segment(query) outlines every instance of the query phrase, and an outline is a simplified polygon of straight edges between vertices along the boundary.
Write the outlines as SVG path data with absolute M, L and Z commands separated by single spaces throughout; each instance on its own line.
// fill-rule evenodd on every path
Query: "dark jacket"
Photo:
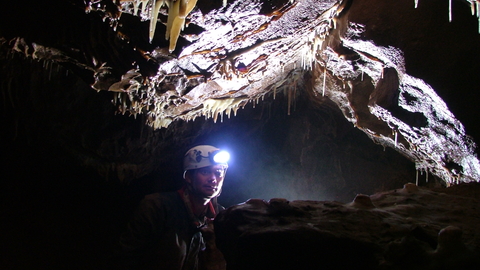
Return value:
M 129 224 L 127 232 L 121 236 L 120 244 L 124 258 L 122 260 L 126 261 L 130 269 L 198 269 L 198 254 L 200 250 L 204 248 L 205 244 L 197 224 L 194 223 L 184 201 L 178 192 L 167 192 L 148 195 L 142 200 L 133 219 Z M 206 217 L 213 218 L 214 213 L 208 211 Z M 215 210 L 217 214 L 221 207 L 214 203 Z

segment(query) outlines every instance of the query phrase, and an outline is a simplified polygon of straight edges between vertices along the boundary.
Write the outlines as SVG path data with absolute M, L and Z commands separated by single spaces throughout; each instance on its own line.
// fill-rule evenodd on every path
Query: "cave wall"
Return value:
M 34 12 L 26 11 L 27 17 L 37 21 L 40 14 L 51 14 L 53 5 L 58 10 L 65 11 L 59 16 L 49 16 L 47 20 L 43 19 L 41 24 L 29 25 L 15 17 L 4 20 L 19 26 L 14 28 L 5 28 L 3 31 L 8 39 L 1 40 L 5 51 L 6 59 L 24 56 L 32 61 L 37 62 L 43 67 L 42 80 L 50 80 L 52 76 L 64 75 L 59 77 L 74 75 L 80 84 L 91 84 L 97 91 L 105 90 L 118 84 L 122 85 L 126 80 L 135 81 L 139 79 L 139 73 L 128 71 L 128 64 L 137 63 L 141 75 L 148 78 L 144 83 L 156 79 L 152 77 L 156 72 L 155 67 L 163 64 L 162 60 L 152 58 L 148 54 L 159 54 L 163 57 L 172 58 L 172 56 L 162 56 L 161 49 L 153 49 L 154 46 L 165 46 L 162 42 L 154 39 L 151 44 L 142 39 L 142 31 L 149 27 L 144 23 L 139 23 L 127 13 L 123 13 L 120 18 L 120 11 L 115 9 L 115 5 L 109 1 L 92 2 L 87 9 L 82 3 L 74 1 L 58 4 L 53 1 L 51 5 L 32 6 L 32 8 L 38 8 L 41 12 Z M 460 145 L 458 149 L 461 153 L 450 153 L 455 151 L 444 146 L 440 143 L 432 142 L 435 146 L 431 148 L 425 146 L 421 138 L 418 143 L 416 136 L 425 137 L 425 140 L 442 140 L 449 133 L 462 133 L 463 128 L 457 120 L 451 117 L 447 119 L 420 119 L 425 123 L 419 126 L 414 123 L 401 119 L 400 123 L 382 119 L 374 119 L 384 117 L 376 113 L 370 111 L 379 109 L 374 106 L 398 108 L 395 106 L 389 106 L 389 102 L 382 105 L 374 95 L 381 89 L 390 88 L 381 86 L 382 80 L 375 88 L 372 98 L 368 97 L 373 88 L 372 82 L 363 81 L 363 72 L 361 83 L 359 78 L 350 78 L 346 81 L 334 74 L 338 70 L 332 70 L 328 77 L 328 83 L 334 90 L 327 89 L 327 97 L 335 101 L 349 120 L 369 134 L 373 140 L 384 145 L 393 146 L 393 138 L 399 136 L 401 143 L 397 149 L 396 140 L 394 148 L 417 162 L 417 169 L 431 169 L 434 174 L 441 177 L 449 184 L 457 177 L 463 181 L 470 181 L 477 176 L 474 168 L 468 168 L 476 164 L 463 164 L 462 155 L 469 156 L 472 148 L 469 144 L 469 137 L 462 134 L 458 136 L 450 136 L 444 142 L 449 144 L 448 147 L 456 147 L 456 142 Z M 368 24 L 367 30 L 362 38 L 367 40 L 371 39 L 382 47 L 389 43 L 396 47 L 389 51 L 394 52 L 396 49 L 405 50 L 405 54 L 412 55 L 409 59 L 420 58 L 426 54 L 413 55 L 409 50 L 415 51 L 411 49 L 419 35 L 427 35 L 434 44 L 439 43 L 430 36 L 438 36 L 437 34 L 431 35 L 426 29 L 434 28 L 437 20 L 414 33 L 406 32 L 399 36 L 397 31 L 389 31 L 389 29 L 405 29 L 399 26 L 406 22 L 411 24 L 419 19 L 417 9 L 408 8 L 407 1 L 400 2 L 391 7 L 372 1 L 367 4 L 381 14 L 388 14 L 393 10 L 404 10 L 404 16 L 398 18 L 390 15 L 380 18 L 385 21 L 379 23 L 373 13 L 365 12 L 368 8 L 364 7 L 365 4 L 352 1 L 345 1 L 352 4 L 347 7 L 340 5 L 334 1 L 326 1 L 325 6 L 338 9 L 337 14 L 347 10 L 349 15 L 343 15 L 342 22 L 336 22 L 341 29 L 346 27 L 345 19 L 350 18 L 351 22 Z M 152 158 L 152 149 L 146 150 L 140 146 L 152 137 L 151 145 L 156 145 L 158 151 L 165 147 L 172 144 L 164 143 L 166 135 L 161 135 L 162 139 L 143 133 L 145 129 L 141 128 L 139 139 L 131 144 L 138 144 L 133 152 L 129 149 L 131 159 L 125 158 L 124 149 L 112 147 L 104 142 L 104 145 L 88 145 L 90 136 L 98 136 L 94 133 L 88 134 L 87 139 L 83 139 L 82 145 L 78 147 L 74 144 L 65 144 L 79 152 L 78 156 L 88 166 L 96 167 L 100 174 L 111 178 L 111 172 L 122 181 L 128 182 L 133 179 L 137 178 L 154 169 L 154 164 L 161 163 L 162 156 L 156 155 Z M 158 94 L 154 95 L 153 100 L 129 101 L 123 93 L 100 94 L 108 96 L 107 99 L 111 98 L 117 109 L 115 113 L 131 114 L 134 118 L 145 116 L 150 125 L 154 120 L 155 128 L 158 121 L 152 118 L 157 118 L 163 114 L 167 115 L 164 120 L 160 119 L 158 125 L 176 118 L 185 120 L 195 118 L 193 114 L 203 111 L 209 117 L 208 109 L 202 109 L 202 104 L 197 101 L 188 102 L 183 105 L 181 98 L 176 97 L 172 90 L 168 90 L 176 84 L 177 89 L 182 84 L 181 79 L 174 79 L 159 85 Z M 4 96 L 13 108 L 19 101 L 12 93 L 12 89 L 19 86 L 16 80 L 11 79 L 14 72 L 9 68 L 5 74 L 4 86 L 6 90 Z M 259 95 L 251 96 L 251 91 L 256 92 L 263 91 L 262 99 L 267 92 L 273 90 L 271 85 L 263 89 L 255 88 L 249 92 L 245 92 L 247 98 L 238 96 L 238 91 L 233 94 L 235 103 L 241 102 L 243 108 L 250 97 L 258 103 Z M 396 66 L 388 69 L 384 72 L 388 78 L 399 78 L 399 83 L 402 83 L 401 77 L 405 75 L 403 69 L 403 59 L 393 59 L 400 62 Z M 258 12 L 267 14 L 271 10 L 275 11 L 271 14 L 281 13 L 284 8 L 277 10 L 275 5 L 284 5 L 288 9 L 297 8 L 297 3 L 288 6 L 285 1 L 272 1 Z M 311 72 L 313 77 L 314 85 L 298 85 L 304 89 L 302 94 L 312 89 L 318 92 L 321 85 L 319 78 L 322 72 L 321 67 L 319 72 L 317 67 Z M 303 80 L 294 74 L 302 74 L 294 69 L 288 74 L 287 85 L 282 85 L 283 89 L 297 87 L 298 81 Z M 416 128 L 422 128 L 426 125 L 430 125 L 431 129 L 419 132 L 406 131 L 397 125 L 404 125 L 403 120 L 408 125 L 412 125 Z M 154 102 L 154 104 L 147 106 L 149 111 L 137 114 L 137 103 Z M 196 98 L 200 95 L 200 102 L 202 89 L 196 87 L 193 96 L 188 92 L 184 99 Z M 203 12 L 207 12 L 221 8 L 216 6 L 202 5 L 198 8 Z M 61 26 L 57 31 L 63 35 L 52 36 L 46 29 L 50 29 Z M 353 86 L 356 90 L 350 89 L 351 94 L 344 93 L 347 89 L 339 89 L 341 83 L 345 85 Z M 435 6 L 435 9 L 423 8 L 438 15 L 443 6 Z M 241 4 L 232 3 L 235 7 L 229 12 L 241 12 Z M 216 95 L 222 98 L 227 98 L 222 94 L 216 94 L 212 92 L 221 92 L 225 89 L 212 90 L 209 96 Z M 261 32 L 266 29 L 267 36 L 272 34 L 272 30 L 267 27 L 254 32 Z M 435 151 L 445 151 L 445 157 L 441 157 L 442 153 L 436 153 L 430 157 L 429 151 L 435 152 Z M 284 18 L 274 15 L 267 15 L 274 17 L 269 24 Z M 444 109 L 428 112 L 432 114 L 444 114 Z M 344 95 L 349 100 L 335 99 L 335 95 Z M 203 100 L 209 104 L 222 101 L 215 99 Z M 298 23 L 298 18 L 289 14 L 284 15 Z M 128 97 L 142 99 L 145 93 L 139 92 L 137 97 Z M 462 27 L 466 25 L 465 21 L 461 21 L 455 27 Z M 406 66 L 407 75 L 412 68 L 407 61 Z M 178 132 L 175 127 L 166 132 L 168 137 L 172 131 Z M 430 121 L 445 121 L 439 125 L 430 123 Z M 351 44 L 344 47 L 334 49 L 352 49 Z M 432 137 L 426 136 L 420 132 L 436 134 Z M 291 100 L 292 90 L 287 89 L 289 100 Z M 368 76 L 378 77 L 379 70 L 375 70 L 373 75 Z M 246 50 L 242 49 L 234 53 L 235 56 Z M 121 82 L 113 83 L 123 74 Z M 264 43 L 261 42 L 253 46 L 252 50 Z M 448 45 L 455 49 L 459 47 L 452 43 Z M 375 84 L 377 78 L 367 78 Z M 468 6 L 464 4 L 463 9 L 457 9 L 464 12 Z M 93 5 L 99 5 L 98 11 L 92 8 Z M 469 87 L 465 92 L 475 93 Z M 118 128 L 116 124 L 112 124 L 110 129 Z M 327 16 L 325 20 L 330 21 L 336 21 Z M 187 108 L 192 111 L 183 111 L 179 108 Z M 465 177 L 457 172 L 464 170 Z M 109 162 L 112 158 L 117 159 L 115 163 Z M 17 36 L 24 36 L 28 39 L 20 38 L 13 38 Z M 181 37 L 180 44 L 185 46 L 184 41 Z M 469 130 L 474 129 L 476 125 L 470 125 Z M 298 8 L 303 10 L 303 1 Z M 254 4 L 258 6 L 260 2 L 254 0 Z M 198 19 L 194 19 L 194 25 L 198 24 Z M 180 54 L 182 49 L 178 48 L 176 53 Z M 346 76 L 357 76 L 357 72 Z M 13 5 L 12 10 L 21 8 Z M 247 31 L 245 39 L 251 36 Z M 180 57 L 181 61 L 186 61 L 184 56 Z M 351 68 L 365 68 L 355 65 Z M 189 67 L 183 67 L 181 62 L 179 67 L 189 69 Z M 115 87 L 109 91 L 119 91 Z M 437 129 L 445 129 L 444 134 Z M 294 81 L 289 82 L 291 74 Z M 424 115 L 425 118 L 437 116 Z M 71 35 L 77 31 L 80 35 Z M 107 135 L 110 131 L 100 133 Z M 116 137 L 115 141 L 123 142 Z M 452 164 L 453 168 L 445 168 Z M 197 102 L 196 108 L 191 107 Z M 457 141 L 450 144 L 449 140 Z M 322 98 L 316 101 L 322 103 Z M 463 167 L 458 170 L 455 166 Z M 164 71 L 162 65 L 160 73 Z M 282 79 L 277 83 L 281 85 Z M 415 114 L 421 115 L 423 111 Z M 142 155 L 149 157 L 143 159 Z M 424 3 L 419 6 L 424 8 Z M 163 81 L 169 80 L 162 77 Z M 273 88 L 278 88 L 276 83 Z M 462 18 L 468 14 L 462 14 Z M 210 27 L 206 23 L 204 27 Z M 143 30 L 135 32 L 135 29 Z M 380 57 L 376 55 L 370 58 Z M 292 63 L 287 69 L 291 69 Z M 372 64 L 378 66 L 378 62 Z M 228 83 L 228 80 L 220 83 Z M 168 115 L 173 111 L 174 115 Z M 181 136 L 177 133 L 177 139 Z M 147 49 L 148 53 L 142 52 Z M 271 27 L 276 29 L 277 25 Z M 468 70 L 475 70 L 474 67 Z M 146 139 L 140 136 L 145 135 Z M 375 137 L 381 138 L 378 141 Z M 237 39 L 234 43 L 239 43 Z M 332 53 L 342 53 L 337 51 Z M 376 48 L 382 51 L 380 47 Z M 159 24 L 161 32 L 161 24 Z M 429 104 L 421 104 L 424 106 Z M 155 113 L 151 113 L 152 109 Z M 86 152 L 82 152 L 85 148 Z
M 6 269 L 16 269 L 38 267 L 79 269 L 104 267 L 112 252 L 114 243 L 138 201 L 144 194 L 178 187 L 179 161 L 182 154 L 192 143 L 211 143 L 231 148 L 233 156 L 221 200 L 226 207 L 253 198 L 274 198 L 351 201 L 358 193 L 370 194 L 399 187 L 405 183 L 415 181 L 416 173 L 414 164 L 395 151 L 372 143 L 366 135 L 344 119 L 339 109 L 327 101 L 321 106 L 309 102 L 301 88 L 288 116 L 288 98 L 280 93 L 275 100 L 270 96 L 259 104 L 248 103 L 235 117 L 214 123 L 212 119 L 199 118 L 189 122 L 175 121 L 169 129 L 154 130 L 145 125 L 145 119 L 116 113 L 111 92 L 96 92 L 89 86 L 93 82 L 81 71 L 46 61 L 33 61 L 20 52 L 2 50 L 1 55 L 1 151 L 4 162 L 1 173 L 2 178 L 1 241 L 7 249 L 1 260 Z M 448 10 L 443 6 L 433 12 L 424 0 L 417 9 L 413 9 L 413 1 L 398 1 L 399 6 L 387 6 L 381 1 L 356 1 L 352 8 L 350 19 L 369 25 L 367 34 L 376 40 L 383 38 L 381 44 L 396 46 L 405 51 L 406 69 L 435 87 L 474 138 L 478 137 L 475 115 L 479 87 L 475 75 L 479 69 L 478 39 L 475 18 L 467 13 L 468 8 L 459 6 L 454 12 L 463 12 L 450 23 L 442 21 Z M 113 32 L 94 14 L 85 15 L 84 10 L 53 1 L 52 5 L 37 2 L 27 7 L 16 2 L 1 11 L 0 34 L 6 44 L 20 35 L 30 47 L 33 42 L 44 45 L 79 48 L 85 43 L 98 42 L 96 49 L 107 55 L 102 39 L 114 40 Z M 436 185 L 441 183 L 431 175 L 427 184 L 424 174 L 419 177 L 422 185 Z M 400 10 L 416 16 L 412 21 L 406 14 L 397 22 L 393 13 Z M 426 35 L 431 29 L 438 29 L 434 36 Z M 414 24 L 404 26 L 405 21 Z M 64 13 L 56 12 L 63 7 Z M 109 55 L 114 59 L 120 55 Z
M 477 141 L 480 134 L 480 130 L 475 123 L 476 104 L 479 100 L 478 90 L 480 86 L 474 78 L 480 68 L 479 53 L 480 36 L 477 17 L 473 15 L 470 8 L 465 1 L 452 1 L 452 22 L 449 21 L 449 1 L 418 1 L 418 7 L 414 9 L 414 1 L 405 0 L 392 3 L 383 1 L 355 1 L 351 8 L 349 19 L 368 26 L 365 35 L 379 45 L 384 46 L 392 46 L 398 48 L 404 53 L 406 72 L 415 77 L 420 78 L 433 87 L 438 95 L 445 101 L 452 112 L 465 126 L 467 133 Z

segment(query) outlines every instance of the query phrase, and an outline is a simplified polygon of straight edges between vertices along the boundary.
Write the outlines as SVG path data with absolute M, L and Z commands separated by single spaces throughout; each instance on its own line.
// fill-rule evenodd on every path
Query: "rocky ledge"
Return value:
M 272 199 L 268 201 L 256 199 L 231 207 L 220 213 L 215 222 L 217 245 L 226 258 L 228 269 L 353 269 L 359 267 L 363 269 L 478 269 L 479 261 L 480 242 L 478 225 L 480 221 L 479 205 L 480 184 L 476 183 L 464 184 L 445 189 L 427 189 L 408 183 L 403 188 L 379 193 L 369 196 L 360 194 L 350 203 L 343 203 L 327 201 L 290 201 L 283 199 Z

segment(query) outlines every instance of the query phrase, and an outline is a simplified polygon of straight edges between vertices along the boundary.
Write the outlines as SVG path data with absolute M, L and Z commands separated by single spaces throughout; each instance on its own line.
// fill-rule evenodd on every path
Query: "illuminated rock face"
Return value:
M 418 170 L 429 172 L 449 184 L 474 181 L 479 178 L 480 166 L 474 154 L 475 143 L 466 135 L 464 127 L 449 110 L 446 105 L 427 83 L 408 74 L 402 49 L 377 45 L 374 40 L 366 40 L 372 26 L 349 22 L 349 18 L 369 21 L 360 16 L 369 5 L 352 1 L 319 0 L 279 1 L 252 1 L 231 1 L 227 5 L 199 3 L 187 18 L 189 22 L 177 44 L 169 43 L 170 49 L 165 49 L 166 41 L 161 37 L 163 32 L 181 28 L 182 22 L 169 21 L 181 17 L 180 7 L 191 9 L 195 1 L 176 1 L 177 6 L 167 1 L 168 13 L 162 1 L 156 1 L 156 7 L 149 11 L 153 1 L 122 1 L 119 7 L 108 1 L 87 3 L 85 17 L 104 17 L 103 29 L 95 30 L 104 35 L 93 41 L 80 41 L 87 61 L 76 56 L 74 52 L 40 43 L 35 40 L 4 40 L 3 47 L 6 54 L 21 53 L 26 57 L 45 62 L 44 66 L 52 73 L 52 65 L 59 65 L 55 71 L 65 73 L 72 72 L 92 83 L 92 87 L 98 91 L 110 91 L 119 113 L 134 115 L 145 115 L 147 124 L 159 129 L 170 127 L 172 122 L 190 121 L 203 116 L 217 120 L 236 115 L 238 109 L 251 102 L 256 103 L 283 93 L 287 98 L 289 114 L 298 95 L 308 95 L 314 103 L 323 104 L 325 99 L 330 99 L 340 108 L 346 119 L 363 131 L 375 142 L 395 149 L 415 163 Z M 152 17 L 164 22 L 168 16 L 167 30 L 159 23 L 152 23 Z M 145 42 L 145 29 L 150 33 L 149 43 Z M 142 20 L 151 21 L 148 25 L 140 24 Z M 374 1 L 369 6 L 380 8 Z M 174 48 L 173 54 L 167 53 Z
M 163 139 L 137 138 L 128 141 L 136 157 L 126 162 L 112 161 L 122 155 L 118 147 L 113 150 L 104 142 L 79 157 L 84 163 L 107 176 L 111 170 L 121 181 L 128 182 L 154 170 L 156 164 L 170 158 L 159 155 L 178 145 L 193 143 L 178 139 L 195 129 L 190 123 L 200 116 L 218 122 L 237 114 L 239 109 L 284 95 L 288 105 L 286 114 L 291 114 L 300 95 L 318 107 L 335 104 L 346 119 L 377 143 L 394 149 L 411 160 L 419 171 L 433 175 L 448 184 L 479 180 L 480 165 L 475 155 L 475 145 L 462 124 L 428 83 L 410 74 L 409 55 L 419 38 L 412 40 L 409 29 L 402 28 L 402 22 L 408 22 L 411 30 L 416 20 L 438 12 L 422 8 L 427 5 L 419 1 L 417 10 L 411 1 L 397 1 L 390 6 L 380 1 L 313 0 L 237 1 L 199 3 L 188 13 L 195 1 L 176 1 L 178 10 L 173 8 L 172 1 L 71 1 L 52 4 L 58 8 L 63 8 L 66 16 L 49 16 L 52 9 L 48 7 L 42 9 L 52 22 L 46 21 L 45 25 L 21 27 L 20 20 L 11 19 L 20 27 L 5 29 L 1 47 L 5 64 L 5 82 L 2 86 L 8 112 L 17 102 L 11 93 L 24 86 L 17 82 L 14 60 L 19 61 L 41 71 L 46 89 L 50 80 L 66 81 L 86 90 L 96 89 L 107 102 L 100 106 L 110 110 L 112 101 L 117 113 L 141 118 L 140 122 L 155 128 Z M 187 24 L 170 54 L 172 43 L 164 38 L 169 31 L 182 25 L 168 20 L 184 17 L 180 13 L 187 14 Z M 32 10 L 27 17 L 39 21 L 43 15 Z M 394 18 L 391 10 L 404 12 L 405 17 Z M 52 35 L 50 30 L 60 26 L 62 35 Z M 155 145 L 155 151 L 144 150 L 146 145 Z M 474 44 L 480 40 L 475 36 L 467 43 Z M 472 46 L 463 48 L 477 56 Z M 375 16 L 373 11 L 379 11 L 384 17 Z M 165 139 L 170 134 L 179 140 Z M 425 15 L 414 17 L 422 11 Z M 478 69 L 478 63 L 470 69 Z M 390 32 L 387 25 L 394 27 Z
M 217 245 L 225 255 L 229 269 L 381 269 L 477 269 L 480 264 L 480 244 L 478 222 L 480 222 L 478 212 L 479 203 L 478 199 L 479 185 L 473 182 L 445 190 L 437 191 L 418 187 L 413 184 L 406 184 L 403 188 L 375 194 L 370 196 L 360 194 L 350 203 L 344 203 L 321 201 L 290 201 L 283 199 L 272 199 L 268 201 L 253 199 L 241 204 L 229 208 L 218 216 L 215 222 Z
M 151 15 L 145 7 L 154 1 L 141 0 L 144 6 L 135 11 L 131 1 L 46 0 L 29 3 L 10 1 L 0 12 L 0 109 L 1 113 L 0 146 L 3 157 L 1 199 L 5 202 L 0 224 L 2 244 L 6 245 L 5 265 L 25 269 L 71 269 L 73 262 L 78 269 L 108 269 L 106 259 L 137 201 L 146 193 L 178 187 L 182 155 L 192 144 L 205 142 L 232 147 L 235 163 L 231 164 L 220 200 L 226 207 L 254 198 L 288 198 L 295 207 L 293 200 L 314 200 L 311 211 L 328 207 L 353 214 L 341 216 L 351 223 L 352 216 L 365 214 L 367 228 L 358 232 L 370 232 L 369 225 L 382 219 L 375 214 L 384 210 L 374 197 L 359 196 L 353 204 L 329 203 L 325 200 L 349 202 L 359 193 L 370 194 L 399 187 L 406 182 L 415 182 L 417 169 L 420 185 L 450 184 L 459 181 L 478 181 L 478 169 L 472 141 L 480 138 L 477 116 L 479 103 L 480 43 L 477 18 L 472 15 L 467 1 L 453 1 L 453 21 L 448 21 L 448 1 L 419 1 L 415 10 L 413 0 L 355 0 L 348 2 L 329 0 L 255 0 L 220 1 L 199 1 L 187 18 L 173 52 L 169 53 L 170 41 L 165 39 L 168 12 L 164 6 L 160 11 L 152 40 Z M 414 217 L 401 231 L 414 228 L 413 238 L 384 238 L 394 243 L 387 247 L 373 233 L 370 240 L 343 237 L 341 243 L 356 248 L 344 251 L 368 266 L 378 263 L 378 253 L 391 263 L 412 265 L 411 260 L 422 258 L 421 266 L 433 267 L 443 248 L 441 243 L 451 238 L 456 250 L 473 247 L 466 237 L 472 232 L 456 221 L 445 221 L 429 216 L 434 227 L 411 228 L 420 218 Z M 307 226 L 308 230 L 302 237 L 316 236 L 334 239 Z M 452 206 L 463 203 L 458 198 L 449 196 Z M 271 257 L 295 251 L 288 249 L 276 252 Z M 460 231 L 449 225 L 463 229 L 462 241 L 456 241 Z M 238 258 L 229 253 L 229 259 L 238 266 Z M 296 240 L 291 233 L 284 238 L 292 243 Z M 388 248 L 382 252 L 372 250 L 372 246 Z M 335 213 L 327 212 L 333 220 Z M 419 205 L 413 207 L 423 213 Z

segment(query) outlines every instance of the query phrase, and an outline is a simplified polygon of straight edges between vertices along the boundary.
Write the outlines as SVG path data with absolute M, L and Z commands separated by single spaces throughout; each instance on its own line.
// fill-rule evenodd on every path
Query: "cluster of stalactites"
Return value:
M 473 16 L 477 16 L 479 25 L 478 26 L 478 30 L 480 34 L 480 0 L 466 0 L 464 1 L 468 2 L 471 8 L 471 11 Z M 449 0 L 449 20 L 450 22 L 453 20 L 452 13 L 452 0 Z M 415 8 L 419 7 L 418 6 L 419 0 L 414 0 Z
M 241 98 L 227 98 L 225 99 L 210 99 L 206 100 L 203 104 L 203 109 L 202 114 L 205 115 L 206 119 L 213 118 L 213 121 L 216 122 L 219 114 L 223 123 L 223 113 L 225 113 L 229 119 L 232 111 L 233 111 L 235 116 L 240 105 L 244 100 Z
M 156 95 L 155 87 L 144 87 L 135 81 L 137 72 L 131 71 L 122 77 L 122 81 L 115 83 L 108 90 L 115 92 L 113 98 L 112 102 L 117 108 L 117 112 L 123 114 L 128 113 L 136 118 L 138 114 L 146 114 L 146 123 L 156 129 L 167 128 L 176 118 L 167 108 L 172 104 L 179 105 L 183 104 L 185 100 L 177 96 L 175 91 L 167 91 L 164 95 L 160 96 Z M 220 116 L 220 121 L 223 122 L 223 117 L 224 113 L 229 119 L 231 114 L 236 115 L 239 108 L 243 108 L 248 101 L 240 96 L 236 98 L 211 98 L 202 102 L 203 106 L 200 110 L 193 110 L 180 115 L 178 118 L 187 121 L 193 121 L 198 117 L 203 115 L 207 119 L 212 118 L 215 123 Z
M 180 118 L 187 122 L 195 120 L 199 115 L 204 115 L 206 119 L 212 118 L 215 123 L 217 122 L 218 116 L 220 116 L 220 121 L 223 122 L 223 117 L 224 113 L 228 118 L 230 118 L 232 111 L 235 117 L 239 108 L 244 108 L 246 101 L 242 98 L 224 98 L 222 99 L 208 99 L 203 102 L 203 108 L 199 111 L 192 111 L 181 116 Z M 147 112 L 147 124 L 151 126 L 155 129 L 166 128 L 175 120 L 175 117 L 169 116 L 165 116 L 165 112 L 157 108 L 160 108 L 157 103 L 153 110 Z
M 330 34 L 331 30 L 337 30 L 338 18 L 346 6 L 347 1 L 340 1 L 334 6 L 325 12 L 325 17 L 324 24 L 320 24 L 308 37 L 308 40 L 306 44 L 303 48 L 301 55 L 302 56 L 301 61 L 302 68 L 305 70 L 312 70 L 313 64 L 315 62 L 320 62 L 317 60 L 322 59 L 321 53 L 322 54 L 328 45 L 326 41 L 327 38 Z M 328 61 L 326 60 L 322 63 L 323 67 L 323 79 L 322 96 L 325 96 L 326 79 L 327 75 L 327 69 Z
M 149 18 L 150 18 L 149 37 L 151 43 L 155 34 L 155 33 L 158 16 L 161 7 L 165 5 L 168 7 L 168 15 L 165 39 L 170 41 L 169 50 L 171 53 L 175 48 L 180 32 L 184 29 L 186 16 L 192 11 L 198 0 L 123 0 L 123 2 L 133 2 L 134 6 L 134 14 L 136 15 L 139 9 L 141 14 L 144 14 L 148 12 L 148 7 L 150 7 Z
M 157 21 L 160 10 L 165 4 L 168 8 L 168 16 L 165 36 L 165 40 L 169 40 L 169 51 L 171 52 L 175 50 L 176 44 L 181 31 L 185 28 L 185 20 L 187 16 L 193 9 L 195 7 L 198 0 L 123 0 L 123 2 L 133 2 L 134 6 L 134 14 L 137 15 L 139 10 L 141 14 L 146 14 L 150 6 L 150 10 L 148 18 L 150 19 L 149 34 L 149 40 L 152 41 L 155 34 Z M 223 0 L 223 5 L 226 6 L 226 0 Z
M 329 45 L 325 43 L 327 37 L 330 35 L 331 31 L 337 29 L 338 19 L 340 15 L 345 8 L 348 1 L 338 1 L 338 3 L 325 12 L 322 16 L 324 17 L 323 23 L 317 26 L 311 33 L 307 38 L 307 45 L 303 47 L 301 62 L 302 68 L 306 70 L 311 70 L 313 64 L 317 59 L 321 52 Z

